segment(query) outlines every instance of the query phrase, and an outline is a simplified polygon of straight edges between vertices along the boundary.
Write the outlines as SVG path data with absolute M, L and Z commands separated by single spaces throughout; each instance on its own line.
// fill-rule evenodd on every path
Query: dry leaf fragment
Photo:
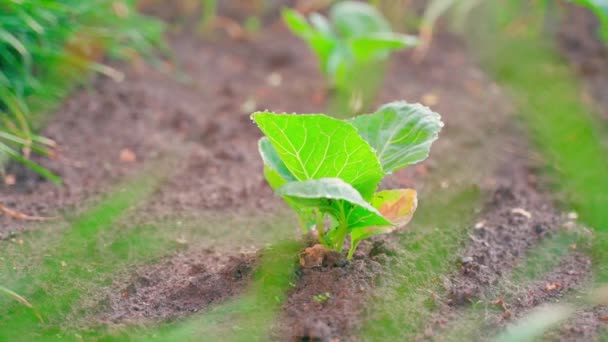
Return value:
M 20 212 L 9 208 L 0 203 L 0 213 L 2 213 L 13 219 L 29 221 L 42 221 L 52 219 L 51 217 L 45 217 L 31 216 Z
M 9 186 L 17 184 L 16 183 L 16 176 L 12 174 L 7 174 L 4 178 L 4 183 Z
M 532 214 L 524 209 L 522 208 L 514 208 L 510 211 L 514 214 L 518 214 L 527 218 L 528 219 L 532 218 Z
M 137 160 L 137 156 L 136 155 L 131 149 L 125 148 L 120 151 L 120 154 L 119 158 L 121 162 L 127 163 L 131 163 L 136 161 Z
M 439 96 L 433 93 L 427 93 L 422 96 L 421 100 L 423 104 L 430 107 L 433 106 L 437 105 L 439 102 Z
M 561 288 L 561 284 L 559 283 L 547 283 L 545 287 L 545 290 L 550 292 Z

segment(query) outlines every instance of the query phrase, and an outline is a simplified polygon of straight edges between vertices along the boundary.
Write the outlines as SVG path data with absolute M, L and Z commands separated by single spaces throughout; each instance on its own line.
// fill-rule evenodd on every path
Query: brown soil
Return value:
M 559 25 L 558 38 L 559 46 L 562 52 L 574 66 L 585 82 L 591 102 L 595 103 L 598 111 L 602 114 L 604 118 L 608 119 L 608 49 L 605 44 L 599 38 L 598 34 L 599 24 L 598 20 L 590 11 L 579 6 L 572 5 L 568 5 L 564 12 L 565 17 L 563 23 Z
M 339 339 L 360 323 L 360 314 L 364 306 L 367 295 L 373 289 L 375 279 L 383 267 L 368 256 L 372 245 L 368 243 L 362 245 L 353 260 L 349 262 L 338 259 L 321 267 L 300 269 L 296 287 L 291 291 L 284 307 L 282 317 L 275 323 L 274 332 L 274 339 L 282 341 L 329 341 L 333 339 Z
M 478 301 L 493 304 L 503 309 L 503 314 L 495 316 L 489 315 L 483 326 L 490 331 L 495 331 L 515 318 L 522 316 L 530 309 L 544 303 L 556 301 L 570 291 L 583 288 L 589 281 L 591 274 L 591 262 L 589 257 L 578 253 L 567 256 L 553 269 L 536 281 L 529 284 L 512 284 L 506 283 L 513 268 L 519 264 L 530 250 L 540 242 L 566 227 L 577 226 L 555 208 L 544 191 L 540 189 L 533 172 L 530 160 L 524 160 L 516 154 L 512 154 L 510 163 L 504 167 L 498 178 L 497 187 L 474 226 L 467 247 L 461 257 L 458 271 L 447 281 L 446 292 L 442 301 L 442 308 L 429 322 L 421 339 L 430 338 L 440 331 L 449 321 L 458 319 L 460 310 Z M 516 151 L 522 151 L 523 144 L 518 142 Z
M 253 254 L 229 255 L 223 255 L 209 251 L 198 251 L 187 253 L 181 253 L 159 264 L 146 267 L 135 272 L 126 283 L 121 282 L 113 286 L 114 291 L 108 294 L 107 298 L 97 305 L 102 312 L 98 318 L 98 322 L 114 325 L 173 319 L 194 313 L 207 306 L 228 297 L 238 294 L 240 290 L 249 280 L 255 258 Z
M 519 317 L 527 312 L 526 311 L 542 303 L 557 301 L 574 289 L 580 289 L 587 285 L 588 281 L 591 276 L 591 261 L 589 257 L 581 253 L 575 253 L 565 257 L 556 268 L 552 270 L 541 278 L 533 282 L 515 294 L 514 298 L 510 306 L 509 314 L 513 317 Z
M 565 342 L 588 341 L 596 340 L 599 333 L 608 326 L 608 308 L 604 306 L 597 307 L 577 312 L 574 317 L 565 323 L 560 329 L 553 331 L 546 336 L 547 339 L 553 341 Z
M 540 193 L 536 186 L 533 174 L 529 173 L 523 164 L 514 159 L 506 168 L 500 184 L 490 200 L 470 236 L 469 245 L 463 254 L 461 266 L 457 276 L 452 279 L 449 291 L 450 304 L 457 306 L 471 303 L 476 300 L 490 300 L 496 298 L 486 298 L 486 291 L 492 289 L 523 258 L 530 247 L 537 245 L 542 239 L 562 229 L 567 221 L 565 217 L 556 210 L 546 196 Z
M 170 142 L 175 140 L 168 131 L 157 129 L 159 103 L 171 99 L 169 87 L 162 86 L 171 78 L 151 69 L 143 75 L 135 70 L 126 70 L 127 80 L 120 83 L 98 76 L 93 78 L 91 86 L 78 91 L 66 101 L 57 112 L 50 124 L 44 129 L 43 134 L 57 141 L 60 146 L 59 157 L 53 160 L 37 158 L 40 163 L 60 175 L 64 184 L 59 186 L 49 182 L 21 166 L 14 164 L 8 167 L 8 173 L 16 176 L 16 185 L 0 184 L 0 202 L 10 208 L 33 216 L 58 216 L 64 209 L 82 206 L 105 190 L 119 179 L 135 173 L 144 162 L 157 157 L 165 152 Z M 31 226 L 31 224 L 0 215 L 0 239 Z M 119 159 L 122 149 L 128 149 L 135 153 L 136 161 L 124 162 Z M 154 92 L 165 95 L 157 97 Z

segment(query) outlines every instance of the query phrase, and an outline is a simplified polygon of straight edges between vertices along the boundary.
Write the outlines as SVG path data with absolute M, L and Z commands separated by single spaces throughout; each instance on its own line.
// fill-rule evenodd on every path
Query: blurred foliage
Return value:
M 50 172 L 28 160 L 30 151 L 49 155 L 49 148 L 54 148 L 54 142 L 33 134 L 31 128 L 32 112 L 47 112 L 49 107 L 64 95 L 82 76 L 84 71 L 95 71 L 104 73 L 111 77 L 120 79 L 121 73 L 98 62 L 106 53 L 115 58 L 132 58 L 162 45 L 163 24 L 135 12 L 135 0 L 121 1 L 99 0 L 82 1 L 78 0 L 9 0 L 0 3 L 0 116 L 2 120 L 0 128 L 0 163 L 4 163 L 11 157 L 25 164 L 42 175 L 58 183 L 59 178 Z
M 572 0 L 573 3 L 583 6 L 589 9 L 596 15 L 599 20 L 601 24 L 600 30 L 600 34 L 603 40 L 608 43 L 608 1 L 604 0 Z

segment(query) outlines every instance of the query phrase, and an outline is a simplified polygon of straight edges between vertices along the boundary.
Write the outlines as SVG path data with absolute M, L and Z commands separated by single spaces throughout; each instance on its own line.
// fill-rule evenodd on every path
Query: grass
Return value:
M 135 327 L 103 337 L 102 341 L 198 341 L 203 340 L 216 341 L 265 341 L 270 339 L 273 324 L 276 320 L 287 292 L 293 282 L 297 263 L 296 257 L 298 252 L 302 247 L 301 243 L 287 240 L 273 245 L 264 249 L 252 283 L 244 293 L 238 297 L 216 306 L 202 313 L 180 322 L 166 324 L 160 327 L 140 328 Z M 281 228 L 290 229 L 291 225 Z M 89 337 L 98 338 L 97 334 Z
M 102 72 L 112 77 L 121 77 L 118 72 L 97 62 L 107 53 L 112 57 L 132 58 L 138 54 L 147 52 L 162 45 L 163 24 L 136 13 L 133 0 L 122 1 L 100 0 L 87 1 L 71 0 L 52 1 L 48 0 L 8 0 L 0 4 L 0 107 L 0 165 L 12 158 L 27 165 L 40 174 L 56 182 L 58 177 L 27 159 L 29 151 L 45 154 L 54 147 L 54 142 L 34 134 L 36 114 L 46 113 L 78 83 L 88 71 Z
M 294 216 L 282 213 L 260 216 L 235 217 L 231 214 L 216 214 L 204 213 L 194 218 L 176 218 L 132 224 L 138 207 L 147 201 L 165 177 L 172 163 L 163 163 L 161 168 L 151 166 L 143 170 L 139 177 L 127 181 L 106 195 L 104 200 L 79 215 L 20 236 L 23 243 L 4 241 L 0 254 L 0 283 L 26 298 L 37 311 L 33 311 L 14 300 L 13 296 L 0 299 L 0 340 L 59 340 L 75 336 L 81 324 L 86 323 L 89 314 L 95 312 L 104 290 L 120 275 L 132 273 L 134 267 L 154 262 L 180 249 L 202 250 L 208 248 L 234 251 L 235 246 L 266 246 L 252 285 L 246 294 L 204 314 L 194 317 L 190 323 L 157 326 L 140 329 L 130 329 L 118 334 L 114 331 L 97 330 L 81 335 L 112 340 L 135 339 L 160 339 L 214 334 L 223 338 L 268 334 L 270 324 L 278 313 L 281 301 L 292 280 L 297 252 L 302 246 L 291 241 L 268 246 L 279 238 L 286 239 L 292 236 Z M 37 319 L 36 312 L 44 319 L 44 324 Z
M 108 275 L 125 264 L 131 253 L 135 252 L 143 261 L 168 248 L 167 244 L 134 230 L 122 231 L 115 229 L 120 218 L 150 195 L 164 177 L 159 168 L 121 185 L 105 199 L 85 213 L 74 219 L 53 246 L 47 246 L 40 264 L 32 268 L 18 279 L 4 279 L 11 282 L 11 288 L 28 299 L 44 319 L 44 324 L 26 307 L 9 302 L 2 302 L 1 309 L 3 319 L 0 325 L 0 340 L 17 340 L 27 338 L 34 339 L 56 335 L 66 316 L 85 295 L 91 295 L 90 288 L 109 283 Z M 16 266 L 11 256 L 3 256 L 3 274 L 10 274 Z
M 383 275 L 376 291 L 376 300 L 371 300 L 371 307 L 367 308 L 366 320 L 360 332 L 360 339 L 368 341 L 413 340 L 424 329 L 423 325 L 436 309 L 432 294 L 442 292 L 442 277 L 450 272 L 456 265 L 459 250 L 467 237 L 466 233 L 471 225 L 480 196 L 478 190 L 465 188 L 425 200 L 426 205 L 421 207 L 417 214 L 415 222 L 407 231 L 399 235 L 400 248 L 387 275 Z
M 582 221 L 595 231 L 590 253 L 593 260 L 594 277 L 597 284 L 608 283 L 608 185 L 608 165 L 606 141 L 608 141 L 608 132 L 595 113 L 581 101 L 581 86 L 575 74 L 555 49 L 552 42 L 545 34 L 542 8 L 531 4 L 512 7 L 510 12 L 495 2 L 485 2 L 484 13 L 477 16 L 485 19 L 470 31 L 469 41 L 475 46 L 482 63 L 498 83 L 507 89 L 519 109 L 520 115 L 528 130 L 530 137 L 546 162 L 545 174 L 556 191 L 556 199 L 565 206 L 575 209 Z
M 486 297 L 496 299 L 501 298 L 507 303 L 512 302 L 514 296 L 518 295 L 524 289 L 558 266 L 563 260 L 571 254 L 570 245 L 575 244 L 580 247 L 590 244 L 586 238 L 575 232 L 562 231 L 551 237 L 529 251 L 522 261 L 508 274 L 506 274 L 497 286 L 492 288 L 486 293 Z M 452 321 L 445 330 L 440 333 L 438 339 L 447 341 L 484 340 L 490 339 L 495 332 L 493 326 L 487 323 L 498 320 L 504 313 L 499 306 L 486 301 L 478 301 L 460 311 L 456 320 Z

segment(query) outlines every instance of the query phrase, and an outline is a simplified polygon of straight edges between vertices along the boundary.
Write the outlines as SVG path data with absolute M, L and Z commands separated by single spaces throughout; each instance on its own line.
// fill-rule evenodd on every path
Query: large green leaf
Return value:
M 382 168 L 374 152 L 368 143 L 359 136 L 358 132 L 351 124 L 319 114 L 298 115 L 280 114 L 265 112 L 259 112 L 252 115 L 253 119 L 268 138 L 286 167 L 295 178 L 300 181 L 327 178 L 339 178 L 353 186 L 366 199 L 370 199 L 383 176 Z
M 436 140 L 443 125 L 440 115 L 419 104 L 410 104 L 402 101 L 387 104 L 383 106 L 376 112 L 372 114 L 358 116 L 350 121 L 357 129 L 359 133 L 374 149 L 385 173 L 389 174 L 398 169 L 420 162 L 428 157 L 431 145 Z
M 292 182 L 286 184 L 277 190 L 279 194 L 288 198 L 300 205 L 306 207 L 315 207 L 330 214 L 340 222 L 346 222 L 349 229 L 360 227 L 380 225 L 387 226 L 392 226 L 393 224 L 381 215 L 376 208 L 364 200 L 357 190 L 347 183 L 338 178 L 325 178 L 321 179 Z
M 275 187 L 273 184 L 279 184 L 277 177 L 283 180 L 283 183 L 296 181 L 296 179 L 287 168 L 268 139 L 269 138 L 263 137 L 258 143 L 258 148 L 264 162 L 265 169 L 264 171 L 269 184 L 274 190 L 280 186 Z M 268 179 L 269 175 L 272 179 Z

